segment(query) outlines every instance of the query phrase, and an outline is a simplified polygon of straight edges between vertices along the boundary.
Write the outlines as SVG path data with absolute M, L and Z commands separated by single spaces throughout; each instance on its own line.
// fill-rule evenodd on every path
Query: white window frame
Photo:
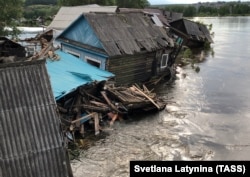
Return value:
M 79 53 L 68 50 L 66 50 L 64 51 L 76 57 L 80 58 L 80 54 Z
M 101 61 L 98 60 L 89 56 L 85 56 L 85 61 L 90 64 L 88 61 L 88 60 L 91 61 L 95 62 L 99 64 L 99 68 L 101 68 Z
M 163 54 L 161 60 L 161 68 L 166 68 L 168 66 L 169 54 Z M 165 56 L 167 56 L 167 59 L 166 57 L 165 62 L 163 62 Z M 165 65 L 162 64 L 165 63 Z

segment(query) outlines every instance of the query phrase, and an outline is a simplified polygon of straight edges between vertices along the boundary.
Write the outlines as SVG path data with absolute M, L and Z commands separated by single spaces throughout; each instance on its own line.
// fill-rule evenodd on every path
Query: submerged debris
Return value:
M 120 120 L 125 119 L 127 115 L 138 111 L 146 111 L 155 110 L 159 111 L 165 108 L 166 103 L 159 99 L 156 94 L 149 90 L 143 85 L 141 89 L 138 85 L 133 85 L 130 87 L 117 87 L 107 82 L 93 82 L 93 83 L 79 87 L 75 92 L 71 94 L 59 99 L 57 102 L 59 112 L 60 112 L 63 125 L 63 130 L 68 141 L 75 141 L 76 132 L 78 133 L 83 137 L 85 132 L 89 130 L 91 131 L 94 130 L 96 135 L 100 133 L 104 126 L 112 126 L 116 120 Z

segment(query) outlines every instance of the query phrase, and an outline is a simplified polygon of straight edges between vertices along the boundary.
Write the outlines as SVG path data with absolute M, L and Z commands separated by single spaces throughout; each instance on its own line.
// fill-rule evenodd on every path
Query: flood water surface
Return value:
M 170 84 L 163 84 L 157 89 L 157 93 L 169 103 L 163 111 L 154 114 L 133 116 L 128 121 L 116 122 L 112 130 L 108 130 L 104 132 L 107 136 L 98 140 L 89 148 L 83 151 L 79 159 L 72 161 L 72 166 L 75 177 L 87 176 L 92 177 L 125 177 L 129 176 L 129 160 L 250 160 L 250 82 L 250 56 L 250 17 L 215 17 L 211 18 L 199 18 L 194 19 L 209 24 L 213 23 L 214 41 L 212 45 L 213 51 L 208 54 L 203 62 L 195 64 L 201 68 L 198 73 L 189 65 L 178 69 L 177 80 Z

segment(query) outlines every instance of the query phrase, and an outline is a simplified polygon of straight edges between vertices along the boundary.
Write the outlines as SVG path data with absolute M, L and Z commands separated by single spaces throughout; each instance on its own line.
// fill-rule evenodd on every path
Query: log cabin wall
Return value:
M 133 83 L 142 82 L 147 80 L 152 76 L 153 62 L 153 61 L 155 57 L 155 51 L 151 53 L 136 55 L 124 56 L 122 57 L 112 58 L 108 60 L 107 65 L 108 70 L 116 75 L 116 83 L 119 85 L 125 85 Z

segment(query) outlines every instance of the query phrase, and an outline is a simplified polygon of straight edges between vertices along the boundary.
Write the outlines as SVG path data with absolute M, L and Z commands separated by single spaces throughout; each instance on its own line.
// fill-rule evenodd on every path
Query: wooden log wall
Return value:
M 122 57 L 110 58 L 107 65 L 108 70 L 116 75 L 116 84 L 119 85 L 130 85 L 130 84 L 143 82 L 147 80 L 151 77 L 152 73 L 152 64 L 155 56 L 155 52 L 151 52 L 153 53 L 146 54 L 134 55 Z

